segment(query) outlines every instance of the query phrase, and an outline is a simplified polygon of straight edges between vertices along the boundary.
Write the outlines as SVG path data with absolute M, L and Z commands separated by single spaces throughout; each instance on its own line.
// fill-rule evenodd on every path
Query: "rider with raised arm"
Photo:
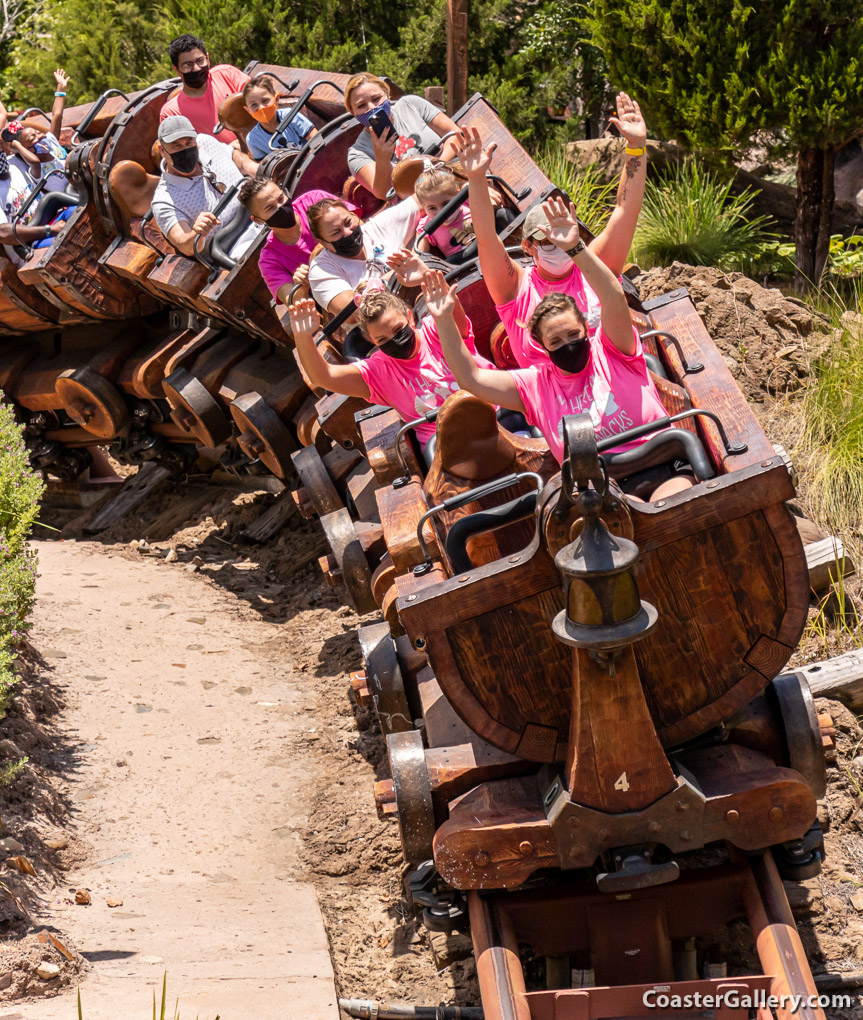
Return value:
M 601 323 L 591 336 L 584 316 L 572 296 L 552 292 L 536 306 L 528 325 L 533 339 L 545 352 L 544 360 L 528 367 L 510 371 L 480 367 L 466 351 L 452 320 L 452 299 L 454 292 L 440 273 L 428 273 L 422 284 L 427 306 L 437 324 L 443 352 L 460 386 L 486 402 L 523 412 L 529 423 L 540 428 L 558 462 L 564 454 L 560 420 L 567 415 L 589 412 L 598 439 L 611 437 L 633 427 L 663 418 L 667 413 L 647 369 L 639 337 L 631 321 L 628 306 L 619 280 L 579 238 L 578 220 L 573 206 L 566 207 L 561 199 L 552 199 L 543 205 L 547 223 L 544 236 L 577 267 L 598 296 L 601 306 Z M 659 498 L 690 487 L 692 476 L 661 465 L 661 472 L 649 476 L 651 499 Z M 622 444 L 619 450 L 632 448 L 649 439 L 645 437 Z
M 598 298 L 584 282 L 581 269 L 545 238 L 547 222 L 539 204 L 530 210 L 524 222 L 522 248 L 535 261 L 532 267 L 524 268 L 510 257 L 496 231 L 494 210 L 485 174 L 491 166 L 494 145 L 484 150 L 479 131 L 474 128 L 460 132 L 458 156 L 469 181 L 469 201 L 482 274 L 508 336 L 514 357 L 522 367 L 546 360 L 547 354 L 530 335 L 526 326 L 536 305 L 547 293 L 558 292 L 572 295 L 592 330 L 599 322 Z M 638 105 L 625 92 L 617 95 L 617 117 L 611 119 L 626 140 L 626 161 L 617 195 L 617 203 L 604 229 L 590 244 L 591 251 L 616 277 L 622 272 L 633 238 L 642 203 L 646 177 L 646 127 Z
M 459 387 L 443 356 L 434 319 L 429 314 L 416 326 L 412 312 L 400 298 L 385 289 L 368 289 L 363 295 L 357 315 L 363 335 L 376 348 L 367 359 L 350 364 L 329 364 L 315 346 L 314 337 L 321 327 L 321 318 L 312 299 L 299 300 L 289 307 L 290 322 L 298 354 L 311 385 L 393 407 L 404 421 L 410 421 L 441 405 L 447 397 Z M 451 329 L 465 356 L 484 366 L 493 366 L 475 353 L 472 325 L 454 295 L 449 305 Z M 424 446 L 435 433 L 434 422 L 417 426 L 417 437 Z

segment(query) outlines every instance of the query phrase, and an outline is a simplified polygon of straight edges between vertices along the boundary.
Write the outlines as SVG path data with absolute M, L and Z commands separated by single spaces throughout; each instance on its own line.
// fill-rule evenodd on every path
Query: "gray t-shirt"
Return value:
M 407 95 L 392 103 L 390 117 L 399 135 L 393 155 L 393 162 L 396 163 L 407 157 L 421 155 L 440 141 L 440 136 L 429 126 L 432 120 L 443 112 L 423 97 L 412 95 Z M 374 153 L 370 131 L 367 129 L 362 131 L 357 141 L 348 151 L 348 165 L 351 174 L 355 176 L 358 170 L 370 162 L 374 162 Z
M 208 135 L 197 134 L 199 159 L 205 173 L 196 177 L 185 177 L 163 171 L 152 201 L 154 219 L 166 239 L 171 228 L 183 220 L 191 226 L 201 212 L 214 210 L 223 197 L 219 184 L 228 189 L 244 177 L 233 160 L 232 147 Z M 231 249 L 231 256 L 238 257 L 251 244 L 261 227 L 251 223 Z M 220 215 L 221 224 L 229 223 L 240 207 L 238 200 L 234 197 Z

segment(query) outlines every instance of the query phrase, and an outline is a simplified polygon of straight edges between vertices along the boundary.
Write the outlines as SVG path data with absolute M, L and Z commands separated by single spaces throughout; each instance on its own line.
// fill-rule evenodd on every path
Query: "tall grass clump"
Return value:
M 859 541 L 863 519 L 863 316 L 863 280 L 855 280 L 850 301 L 836 290 L 824 289 L 815 300 L 816 308 L 828 317 L 832 331 L 832 339 L 823 352 L 812 362 L 810 382 L 803 399 L 803 430 L 800 441 L 808 500 L 817 519 L 826 523 L 839 534 L 852 535 Z
M 755 195 L 749 188 L 737 195 L 731 193 L 732 181 L 723 182 L 691 158 L 672 168 L 657 182 L 648 181 L 632 252 L 634 260 L 644 268 L 670 265 L 674 260 L 693 265 L 710 265 L 722 270 L 747 270 L 764 243 L 770 238 L 768 217 L 750 215 Z
M 39 501 L 45 484 L 31 469 L 21 430 L 17 424 L 11 407 L 0 401 L 0 718 L 8 705 L 10 688 L 16 679 L 12 667 L 18 647 L 28 626 L 28 617 L 34 604 L 37 563 L 36 555 L 27 545 L 27 539 L 37 516 Z
M 570 198 L 582 222 L 596 235 L 602 230 L 615 203 L 617 183 L 605 181 L 599 168 L 594 165 L 589 165 L 581 169 L 568 157 L 566 144 L 557 142 L 546 145 L 537 155 L 537 163 L 548 178 Z

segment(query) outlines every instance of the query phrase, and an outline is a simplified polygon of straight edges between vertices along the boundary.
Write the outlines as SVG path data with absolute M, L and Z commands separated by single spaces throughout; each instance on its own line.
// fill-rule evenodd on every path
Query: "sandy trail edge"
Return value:
M 93 848 L 86 863 L 67 875 L 69 888 L 87 887 L 93 896 L 90 908 L 71 905 L 63 890 L 55 890 L 43 920 L 67 931 L 94 968 L 81 987 L 85 1020 L 145 1016 L 167 969 L 169 998 L 179 997 L 181 1016 L 234 1018 L 328 1020 L 338 1016 L 331 963 L 315 890 L 300 871 L 297 832 L 304 828 L 309 793 L 318 780 L 312 763 L 287 752 L 309 720 L 303 717 L 300 683 L 285 660 L 277 627 L 254 617 L 230 595 L 204 585 L 183 570 L 104 554 L 86 543 L 40 542 L 39 601 L 32 640 L 69 683 L 70 703 L 59 724 L 81 748 L 80 769 L 70 777 L 69 792 L 77 807 L 76 830 Z M 76 1015 L 74 989 L 54 999 L 8 1004 L 6 1015 L 26 1020 L 69 1020 Z M 122 899 L 122 907 L 109 909 L 107 899 Z

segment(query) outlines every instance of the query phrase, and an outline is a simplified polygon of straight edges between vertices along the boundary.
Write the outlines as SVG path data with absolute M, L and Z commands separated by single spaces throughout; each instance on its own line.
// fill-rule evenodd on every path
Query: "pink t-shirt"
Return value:
M 199 133 L 213 135 L 213 130 L 219 119 L 219 107 L 226 97 L 241 91 L 250 78 L 233 65 L 217 65 L 211 68 L 206 91 L 200 96 L 188 96 L 181 90 L 164 104 L 160 114 L 160 121 L 171 115 L 181 115 L 187 117 Z M 235 134 L 225 128 L 216 136 L 219 141 L 230 143 L 236 139 Z
M 432 317 L 428 315 L 421 321 L 419 332 L 419 349 L 412 358 L 403 360 L 392 358 L 380 351 L 375 351 L 366 359 L 355 364 L 369 388 L 371 401 L 394 408 L 404 421 L 410 421 L 443 404 L 446 398 L 460 389 L 444 357 L 436 325 Z M 470 326 L 464 341 L 480 367 L 494 369 L 492 364 L 476 354 L 473 330 Z M 422 424 L 416 428 L 417 437 L 423 445 L 431 438 L 435 431 L 435 422 Z
M 609 339 L 601 328 L 590 337 L 591 351 L 590 358 L 584 370 L 574 375 L 563 373 L 547 359 L 543 363 L 512 371 L 511 376 L 522 400 L 528 422 L 541 430 L 555 458 L 560 462 L 563 455 L 561 420 L 564 416 L 586 412 L 590 414 L 597 439 L 601 440 L 668 415 L 647 369 L 638 332 L 633 328 L 637 348 L 633 355 L 624 355 Z M 624 444 L 614 450 L 629 449 L 647 441 L 649 435 Z
M 462 251 L 474 238 L 475 234 L 468 205 L 464 203 L 457 211 L 449 222 L 442 225 L 428 238 L 441 252 L 445 256 Z M 417 225 L 417 236 L 424 229 L 430 218 L 427 214 L 423 214 Z
M 527 328 L 530 318 L 538 303 L 549 293 L 563 293 L 573 297 L 579 309 L 585 317 L 591 332 L 600 325 L 600 305 L 596 295 L 584 279 L 580 270 L 573 264 L 570 275 L 560 280 L 548 281 L 541 277 L 535 265 L 523 270 L 517 296 L 505 304 L 495 306 L 500 319 L 506 330 L 512 353 L 521 368 L 548 362 L 548 355 L 544 348 L 531 337 Z
M 271 232 L 259 255 L 259 270 L 274 298 L 276 298 L 280 288 L 291 282 L 294 273 L 300 266 L 308 264 L 313 250 L 319 243 L 313 236 L 309 228 L 306 212 L 310 206 L 324 199 L 332 199 L 343 200 L 328 192 L 320 190 L 311 190 L 300 195 L 291 201 L 293 208 L 302 228 L 301 237 L 295 245 L 287 245 Z M 345 202 L 346 207 L 356 214 L 361 215 L 360 209 L 352 203 Z

